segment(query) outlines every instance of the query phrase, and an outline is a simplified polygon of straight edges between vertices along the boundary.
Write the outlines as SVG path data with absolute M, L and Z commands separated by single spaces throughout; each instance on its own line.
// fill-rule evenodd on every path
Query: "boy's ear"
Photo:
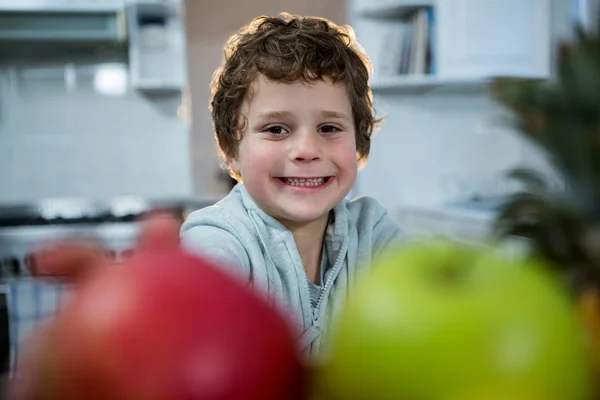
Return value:
M 240 175 L 239 163 L 238 162 L 237 158 L 228 158 L 227 161 L 227 165 L 230 171 L 234 172 L 236 175 Z

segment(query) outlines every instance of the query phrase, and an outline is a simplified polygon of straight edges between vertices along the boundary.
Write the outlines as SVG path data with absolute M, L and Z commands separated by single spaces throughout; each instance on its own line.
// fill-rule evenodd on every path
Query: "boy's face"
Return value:
M 229 167 L 239 173 L 249 193 L 262 209 L 287 226 L 308 223 L 327 218 L 329 211 L 345 197 L 354 184 L 358 168 L 354 124 L 351 105 L 347 90 L 343 83 L 333 84 L 327 81 L 317 81 L 310 85 L 303 82 L 289 84 L 276 82 L 259 75 L 252 87 L 251 94 L 242 107 L 242 113 L 247 120 L 236 159 L 229 160 Z

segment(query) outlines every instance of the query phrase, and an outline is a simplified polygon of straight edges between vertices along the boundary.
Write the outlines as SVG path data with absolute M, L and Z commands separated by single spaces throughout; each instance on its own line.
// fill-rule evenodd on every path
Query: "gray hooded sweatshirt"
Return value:
M 308 279 L 291 231 L 261 209 L 250 196 L 243 184 L 238 184 L 227 196 L 214 205 L 191 213 L 183 225 L 181 231 L 182 244 L 187 250 L 219 260 L 227 271 L 258 290 L 273 305 L 281 309 L 288 317 L 300 336 L 300 344 L 306 356 L 312 359 L 326 351 L 328 329 L 344 305 L 361 273 L 369 269 L 376 257 L 389 246 L 403 238 L 400 229 L 378 202 L 371 197 L 362 197 L 351 200 L 345 199 L 332 210 L 324 238 L 321 268 L 321 285 L 317 286 Z

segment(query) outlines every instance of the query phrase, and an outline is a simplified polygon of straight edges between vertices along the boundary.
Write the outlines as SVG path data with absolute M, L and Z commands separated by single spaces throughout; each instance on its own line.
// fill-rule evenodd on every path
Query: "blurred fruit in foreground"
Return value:
M 472 390 L 466 393 L 457 394 L 450 396 L 442 397 L 436 400 L 546 400 L 546 397 L 534 392 L 518 392 L 514 390 L 509 390 L 501 391 L 496 388 L 492 389 L 480 388 L 476 390 Z
M 31 338 L 31 343 L 18 367 L 12 394 L 14 400 L 76 399 L 99 400 L 277 400 L 304 399 L 305 374 L 294 334 L 284 319 L 258 296 L 217 270 L 211 263 L 173 248 L 141 252 L 127 264 L 99 269 L 80 284 L 79 289 L 53 320 Z
M 595 377 L 594 381 L 595 385 L 595 399 L 600 397 L 600 311 L 600 298 L 598 289 L 592 287 L 588 287 L 579 295 L 578 308 L 581 319 L 586 327 L 591 343 L 591 353 L 593 360 L 594 371 Z
M 43 280 L 47 278 L 65 283 L 76 284 L 84 280 L 97 269 L 113 262 L 113 257 L 109 255 L 99 239 L 90 237 L 76 237 L 65 237 L 58 240 L 44 243 L 30 256 L 35 260 L 31 263 L 30 272 L 34 276 Z M 139 221 L 140 225 L 140 231 L 135 246 L 135 251 L 155 250 L 173 248 L 177 247 L 180 243 L 179 232 L 182 222 L 170 212 L 156 210 L 142 216 Z
M 478 395 L 480 399 L 491 399 L 494 393 L 516 398 L 552 400 L 588 400 L 590 393 L 590 369 L 584 336 L 572 304 L 560 285 L 535 260 L 519 261 L 495 251 L 440 241 L 407 245 L 384 256 L 368 275 L 364 277 L 332 332 L 330 356 L 326 360 L 321 384 L 331 399 L 340 400 L 370 399 L 375 400 L 408 399 L 430 400 L 471 398 Z
M 70 283 L 74 283 L 82 280 L 93 270 L 108 263 L 109 258 L 99 242 L 99 241 L 89 238 L 69 238 L 71 239 L 46 243 L 33 254 L 35 261 L 30 269 L 31 274 L 36 277 L 44 279 L 49 278 Z

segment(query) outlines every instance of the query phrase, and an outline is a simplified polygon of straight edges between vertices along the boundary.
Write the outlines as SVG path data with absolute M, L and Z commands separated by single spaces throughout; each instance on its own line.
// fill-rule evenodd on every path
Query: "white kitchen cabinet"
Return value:
M 138 90 L 150 92 L 180 92 L 185 85 L 187 75 L 186 66 L 185 29 L 184 24 L 183 7 L 176 2 L 158 2 L 153 0 L 131 2 L 128 6 L 129 50 L 129 61 L 132 87 Z
M 569 0 L 350 0 L 350 21 L 356 32 L 359 40 L 372 60 L 374 72 L 372 82 L 373 92 L 388 91 L 412 93 L 416 91 L 442 87 L 449 87 L 457 90 L 474 89 L 478 90 L 485 87 L 490 77 L 501 76 L 549 77 L 553 74 L 554 50 L 559 34 L 572 27 L 573 14 L 564 11 L 570 9 Z M 415 56 L 413 48 L 421 47 L 426 43 L 427 67 L 407 70 L 397 66 L 405 65 L 403 60 L 406 55 Z M 420 12 L 427 13 L 428 17 L 419 22 L 415 15 Z M 419 28 L 419 23 L 425 23 L 426 28 Z M 407 30 L 411 36 L 407 39 Z
M 551 69 L 550 51 L 552 46 L 550 29 L 551 15 L 550 0 L 439 0 L 436 9 L 437 14 L 438 66 L 439 74 L 448 77 L 485 77 L 497 75 L 534 76 L 544 77 L 549 76 Z

